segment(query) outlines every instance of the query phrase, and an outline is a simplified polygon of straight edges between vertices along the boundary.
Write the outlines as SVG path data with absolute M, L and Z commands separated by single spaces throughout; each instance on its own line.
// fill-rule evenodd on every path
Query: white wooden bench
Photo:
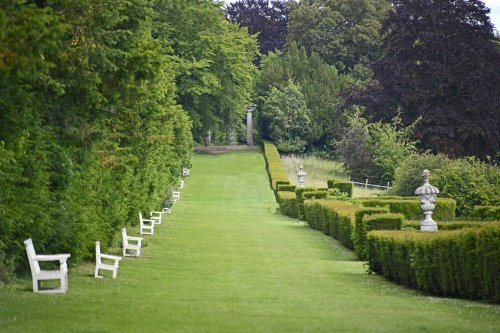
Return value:
M 185 181 L 184 180 L 180 180 L 180 184 L 179 187 L 180 189 L 184 188 L 184 183 Z
M 99 270 L 108 270 L 112 271 L 112 275 L 113 279 L 116 279 L 118 269 L 119 265 L 119 261 L 123 258 L 119 256 L 110 255 L 106 254 L 102 254 L 100 250 L 100 241 L 96 241 L 96 261 L 95 274 L 95 278 L 101 278 L 104 276 L 99 275 Z M 103 262 L 103 258 L 108 262 L 114 261 L 113 264 Z
M 139 212 L 140 224 L 140 234 L 143 235 L 153 235 L 154 233 L 155 220 L 151 219 L 144 219 L 142 215 L 142 212 Z
M 141 237 L 137 237 L 127 236 L 127 232 L 125 227 L 122 230 L 123 253 L 123 257 L 130 256 L 134 256 L 139 257 L 143 238 Z M 128 250 L 136 252 L 134 253 L 136 254 L 130 254 L 127 252 Z
M 41 255 L 37 255 L 34 248 L 33 243 L 31 238 L 24 241 L 31 270 L 32 275 L 33 289 L 34 292 L 43 293 L 66 293 L 68 290 L 68 280 L 67 276 L 68 270 L 66 261 L 70 256 L 70 254 Z M 41 280 L 60 280 L 60 288 L 43 290 L 41 287 Z M 49 262 L 51 261 L 59 261 L 60 266 L 58 270 L 42 270 L 40 267 L 39 262 Z
M 190 173 L 190 169 L 188 168 L 183 168 L 182 171 L 182 176 L 184 177 L 188 177 Z
M 165 207 L 162 209 L 163 214 L 164 213 L 170 214 L 171 212 L 171 208 Z
M 178 191 L 172 191 L 172 198 L 174 203 L 180 200 L 180 192 Z
M 158 225 L 160 225 L 162 223 L 162 219 L 164 211 L 163 210 L 161 211 L 151 211 L 150 214 L 150 219 L 155 221 L 154 223 Z

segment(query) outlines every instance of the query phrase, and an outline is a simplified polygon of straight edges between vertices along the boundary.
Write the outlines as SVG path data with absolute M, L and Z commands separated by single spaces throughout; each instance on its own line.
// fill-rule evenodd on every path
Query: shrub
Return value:
M 295 185 L 287 184 L 279 184 L 277 187 L 277 191 L 295 192 L 296 187 Z
M 336 188 L 340 190 L 342 192 L 346 193 L 348 197 L 352 197 L 353 189 L 353 183 L 349 181 L 342 180 L 336 179 L 331 179 L 327 181 L 328 188 L 331 189 Z
M 500 206 L 475 206 L 473 210 L 473 214 L 472 215 L 479 218 L 483 220 L 500 220 Z
M 328 192 L 323 190 L 320 190 L 316 191 L 312 191 L 304 192 L 302 195 L 302 196 L 304 200 L 317 199 L 323 199 L 327 197 L 328 193 Z
M 469 228 L 453 231 L 445 231 L 433 233 L 428 232 L 392 231 L 373 231 L 368 234 L 368 252 L 369 268 L 373 271 L 381 274 L 394 281 L 409 287 L 418 289 L 431 294 L 442 296 L 452 296 L 488 300 L 496 303 L 500 303 L 500 223 L 483 223 L 483 227 L 475 228 Z
M 297 200 L 296 195 L 294 192 L 284 191 L 279 191 L 278 194 L 278 201 L 280 208 L 281 213 L 292 218 L 298 218 L 299 213 Z
M 375 198 L 360 198 L 353 200 L 356 202 L 361 204 L 366 207 L 389 207 L 391 213 L 400 213 L 404 215 L 406 219 L 415 220 L 423 219 L 423 212 L 420 206 L 420 202 L 417 197 L 407 198 L 401 198 L 391 197 L 387 199 L 382 196 Z M 433 218 L 436 220 L 445 221 L 451 221 L 455 219 L 455 210 L 456 204 L 453 199 L 437 198 L 436 203 L 436 207 L 433 214 Z
M 316 192 L 317 190 L 316 188 L 306 187 L 297 187 L 295 191 L 297 199 L 299 211 L 299 219 L 304 220 L 304 199 L 303 194 L 306 192 Z
M 500 206 L 500 167 L 481 162 L 473 158 L 463 158 L 452 160 L 443 155 L 419 154 L 413 154 L 404 160 L 395 172 L 395 179 L 390 193 L 404 196 L 413 195 L 416 188 L 422 185 L 422 179 L 421 174 L 423 169 L 429 169 L 431 172 L 431 184 L 437 187 L 440 191 L 440 197 L 453 198 L 456 202 L 457 207 L 456 211 L 458 216 L 470 216 L 473 211 L 473 207 L 479 205 Z

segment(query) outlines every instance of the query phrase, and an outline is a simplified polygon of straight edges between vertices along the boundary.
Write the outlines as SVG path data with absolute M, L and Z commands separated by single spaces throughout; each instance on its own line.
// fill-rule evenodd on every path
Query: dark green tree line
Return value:
M 96 239 L 110 245 L 118 228 L 137 223 L 138 211 L 159 208 L 166 196 L 169 188 L 179 176 L 181 167 L 189 164 L 192 143 L 190 119 L 176 101 L 176 66 L 171 57 L 171 50 L 164 48 L 161 40 L 153 38 L 154 22 L 153 0 L 114 1 L 68 0 L 31 3 L 26 1 L 2 3 L 0 11 L 0 204 L 0 280 L 14 271 L 23 270 L 24 252 L 23 240 L 31 236 L 40 252 L 72 252 L 72 263 L 92 256 Z

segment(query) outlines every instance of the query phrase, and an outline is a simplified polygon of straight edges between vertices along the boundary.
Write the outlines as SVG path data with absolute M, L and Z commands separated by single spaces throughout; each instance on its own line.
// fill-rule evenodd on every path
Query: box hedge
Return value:
M 338 239 L 342 244 L 350 249 L 354 249 L 353 236 L 352 238 L 355 226 L 355 214 L 361 208 L 348 201 L 330 200 L 307 200 L 304 204 L 304 218 L 308 223 L 311 228 L 322 231 L 326 234 Z
M 458 230 L 466 228 L 478 228 L 483 226 L 489 222 L 479 221 L 463 221 L 443 222 L 437 221 L 438 227 L 438 231 L 445 231 Z M 421 221 L 404 221 L 402 228 L 420 230 Z
M 352 198 L 353 190 L 353 183 L 349 181 L 336 179 L 329 179 L 327 182 L 328 188 L 336 188 L 340 190 L 340 192 L 347 193 L 348 197 Z
M 424 216 L 420 204 L 418 197 L 409 198 L 407 197 L 393 197 L 385 198 L 381 196 L 376 198 L 362 198 L 354 199 L 354 201 L 366 207 L 389 207 L 391 213 L 400 213 L 404 215 L 406 219 L 413 220 L 418 220 L 423 219 Z M 432 216 L 434 220 L 441 221 L 453 221 L 455 218 L 455 214 L 456 204 L 455 200 L 446 198 L 437 198 L 436 203 L 436 207 Z
M 371 207 L 365 208 L 363 207 L 358 209 L 355 213 L 355 229 L 353 237 L 354 246 L 356 254 L 362 259 L 366 258 L 365 251 L 366 253 L 366 246 L 367 234 L 371 229 L 364 222 L 364 217 L 376 214 L 390 213 L 388 207 Z
M 298 208 L 298 204 L 297 200 L 296 195 L 294 192 L 284 191 L 279 191 L 277 197 L 278 195 L 278 203 L 282 214 L 288 216 L 292 218 L 298 218 L 299 211 Z
M 295 192 L 296 186 L 291 184 L 278 184 L 277 186 L 277 190 L 279 191 L 294 192 Z
M 487 300 L 496 303 L 500 303 L 500 223 L 492 222 L 476 228 L 466 228 L 454 231 L 429 232 L 407 231 L 373 231 L 368 234 L 368 247 L 367 251 L 370 270 L 379 273 L 396 282 L 434 295 L 460 297 Z
M 270 186 L 276 193 L 277 185 L 282 184 L 290 184 L 289 180 L 287 176 L 277 149 L 275 145 L 268 141 L 263 142 L 264 155 L 270 180 Z

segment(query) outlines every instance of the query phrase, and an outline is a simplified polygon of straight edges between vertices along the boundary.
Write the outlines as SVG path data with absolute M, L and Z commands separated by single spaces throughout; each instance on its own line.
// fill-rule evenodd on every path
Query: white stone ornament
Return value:
M 305 171 L 304 172 L 303 167 L 301 164 L 300 169 L 297 174 L 298 179 L 299 187 L 304 187 L 305 181 L 305 176 L 307 175 Z
M 425 217 L 420 226 L 420 231 L 438 231 L 438 227 L 436 222 L 432 218 L 432 213 L 435 208 L 435 204 L 436 194 L 440 193 L 436 187 L 432 186 L 429 182 L 430 173 L 429 170 L 424 170 L 422 174 L 424 178 L 424 184 L 415 190 L 415 194 L 419 196 L 420 198 L 421 207 L 424 213 Z

